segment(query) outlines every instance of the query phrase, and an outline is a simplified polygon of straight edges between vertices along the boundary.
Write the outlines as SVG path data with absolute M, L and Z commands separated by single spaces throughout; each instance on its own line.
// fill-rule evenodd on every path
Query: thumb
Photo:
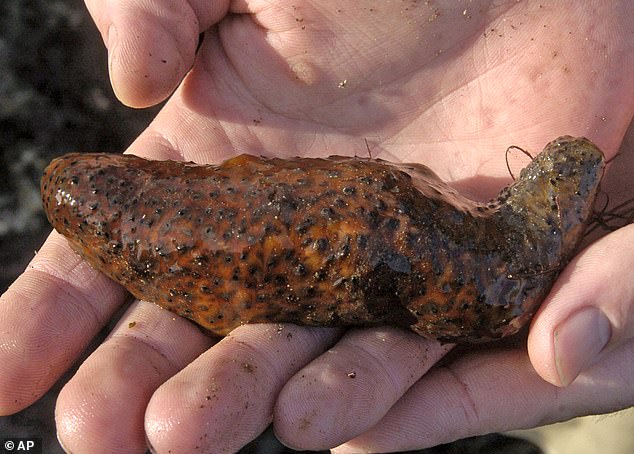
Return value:
M 108 49 L 110 79 L 115 93 L 124 104 L 133 107 L 146 107 L 160 102 L 172 93 L 193 64 L 200 33 L 222 18 L 228 10 L 228 1 L 209 2 L 204 0 L 194 0 L 187 2 L 175 2 L 167 0 L 86 0 L 87 7 L 101 34 Z
M 583 371 L 600 360 L 605 353 L 624 343 L 634 335 L 634 280 L 631 273 L 634 268 L 634 225 L 628 225 L 598 240 L 575 257 L 562 273 L 533 321 L 528 339 L 529 356 L 534 368 L 543 379 L 557 386 L 567 386 Z

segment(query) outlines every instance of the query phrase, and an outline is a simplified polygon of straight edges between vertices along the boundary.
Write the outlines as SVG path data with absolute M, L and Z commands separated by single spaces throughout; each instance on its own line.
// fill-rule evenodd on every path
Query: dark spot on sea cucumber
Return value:
M 321 238 L 316 239 L 313 246 L 315 250 L 321 251 L 325 251 L 327 250 L 329 246 L 329 242 L 327 238 L 322 238 Z
M 356 188 L 353 186 L 345 186 L 347 187 L 343 187 L 342 192 L 346 195 L 350 196 L 355 194 L 356 192 Z

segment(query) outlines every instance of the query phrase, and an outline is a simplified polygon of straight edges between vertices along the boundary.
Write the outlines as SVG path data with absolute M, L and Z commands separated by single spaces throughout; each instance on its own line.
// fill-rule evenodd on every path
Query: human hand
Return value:
M 111 77 L 117 93 L 128 104 L 140 106 L 156 102 L 179 87 L 152 124 L 128 150 L 149 157 L 215 162 L 238 153 L 317 156 L 333 154 L 366 155 L 366 138 L 374 156 L 395 161 L 422 162 L 472 197 L 489 198 L 508 180 L 503 151 L 510 143 L 536 150 L 560 134 L 587 135 L 612 157 L 632 116 L 632 39 L 625 34 L 634 14 L 626 0 L 608 8 L 562 1 L 553 6 L 513 2 L 490 10 L 488 2 L 472 2 L 467 9 L 391 2 L 320 2 L 212 3 L 198 1 L 179 6 L 165 0 L 120 2 L 87 2 L 109 48 Z M 524 346 L 472 351 L 426 373 L 450 348 L 392 328 L 342 331 L 327 329 L 263 325 L 242 326 L 216 345 L 188 323 L 148 303 L 134 303 L 106 341 L 86 361 L 58 397 L 57 418 L 60 439 L 70 451 L 143 451 L 147 439 L 157 451 L 188 452 L 196 447 L 213 452 L 233 452 L 263 430 L 273 418 L 278 436 L 289 445 L 313 450 L 345 443 L 351 452 L 427 446 L 473 434 L 520 427 L 632 405 L 627 385 L 631 378 L 631 293 L 627 278 L 631 228 L 625 228 L 595 244 L 568 266 L 534 323 L 529 340 L 530 363 Z M 0 373 L 0 408 L 4 414 L 21 410 L 45 392 L 125 299 L 123 291 L 75 257 L 62 238 L 53 234 L 24 274 L 2 298 L 0 309 L 0 352 L 4 366 Z M 555 386 L 564 384 L 554 364 L 553 330 L 577 308 L 599 304 L 611 321 L 610 344 L 589 370 L 563 392 L 541 379 L 534 370 Z M 565 381 L 572 380 L 576 368 L 565 362 L 575 354 L 569 340 L 558 351 Z M 611 281 L 595 273 L 598 257 L 610 265 Z M 194 62 L 198 32 L 208 30 Z M 610 281 L 623 285 L 610 287 L 599 301 L 593 299 Z M 178 84 L 193 62 L 192 71 Z

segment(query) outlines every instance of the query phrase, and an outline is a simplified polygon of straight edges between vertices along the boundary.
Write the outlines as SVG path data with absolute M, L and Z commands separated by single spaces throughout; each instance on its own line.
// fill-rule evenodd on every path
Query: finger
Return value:
M 429 447 L 472 436 L 521 428 L 528 428 L 568 419 L 578 415 L 606 413 L 631 406 L 634 401 L 634 388 L 630 385 L 634 371 L 634 342 L 628 342 L 606 355 L 600 363 L 587 370 L 570 386 L 562 389 L 542 380 L 533 369 L 526 353 L 520 350 L 493 350 L 474 352 L 442 367 L 434 368 L 410 389 L 379 423 L 367 432 L 332 451 L 338 453 L 403 451 Z
M 283 388 L 276 406 L 274 425 L 277 437 L 288 446 L 311 450 L 328 449 L 354 437 L 374 426 L 406 391 L 416 381 L 452 347 L 424 339 L 416 334 L 393 328 L 376 329 L 351 331 L 334 347 L 308 365 Z
M 155 104 L 166 98 L 180 82 L 185 74 L 192 66 L 200 33 L 222 18 L 228 10 L 228 0 L 214 1 L 196 0 L 185 2 L 176 2 L 164 0 L 109 0 L 86 0 L 85 2 L 108 48 L 110 76 L 113 88 L 118 98 L 125 104 L 135 107 L 143 107 Z
M 136 302 L 126 313 L 103 344 L 85 361 L 74 376 L 59 393 L 56 409 L 56 418 L 58 438 L 67 451 L 76 453 L 111 452 L 145 452 L 147 448 L 143 423 L 146 406 L 153 392 L 165 381 L 211 345 L 212 340 L 187 321 L 170 313 L 151 303 Z
M 631 271 L 634 267 L 634 225 L 630 225 L 605 236 L 580 253 L 564 270 L 533 322 L 528 341 L 529 355 L 536 370 L 545 380 L 559 386 L 565 386 L 571 383 L 580 372 L 600 359 L 604 353 L 631 339 L 634 335 L 634 282 L 631 278 Z
M 0 363 L 0 414 L 6 415 L 20 411 L 43 395 L 75 360 L 100 329 L 127 297 L 127 292 L 82 261 L 70 248 L 65 239 L 53 232 L 24 272 L 0 298 Z
M 299 327 L 294 325 L 275 325 L 245 325 L 237 329 L 162 386 L 153 396 L 147 409 L 145 425 L 148 439 L 155 452 L 235 452 L 258 435 L 270 424 L 275 400 L 284 383 L 300 368 L 334 342 L 341 331 L 336 329 Z

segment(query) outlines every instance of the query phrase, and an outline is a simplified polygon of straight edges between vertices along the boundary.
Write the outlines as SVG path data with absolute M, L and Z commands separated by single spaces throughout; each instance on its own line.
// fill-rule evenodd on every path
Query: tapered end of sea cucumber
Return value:
M 68 239 L 72 245 L 89 250 L 98 243 L 108 243 L 112 235 L 118 233 L 114 230 L 122 215 L 122 207 L 127 198 L 136 191 L 139 182 L 137 162 L 140 158 L 129 157 L 123 162 L 123 155 L 99 153 L 70 153 L 54 159 L 44 171 L 41 181 L 41 194 L 44 210 L 51 225 Z M 110 169 L 119 169 L 125 179 Z
M 49 221 L 54 228 L 59 231 L 64 229 L 64 226 L 68 226 L 70 222 L 68 215 L 77 205 L 78 201 L 72 187 L 78 183 L 78 175 L 72 174 L 71 169 L 78 161 L 82 159 L 82 154 L 78 153 L 71 153 L 55 159 L 45 168 L 40 185 L 42 201 L 45 213 Z

